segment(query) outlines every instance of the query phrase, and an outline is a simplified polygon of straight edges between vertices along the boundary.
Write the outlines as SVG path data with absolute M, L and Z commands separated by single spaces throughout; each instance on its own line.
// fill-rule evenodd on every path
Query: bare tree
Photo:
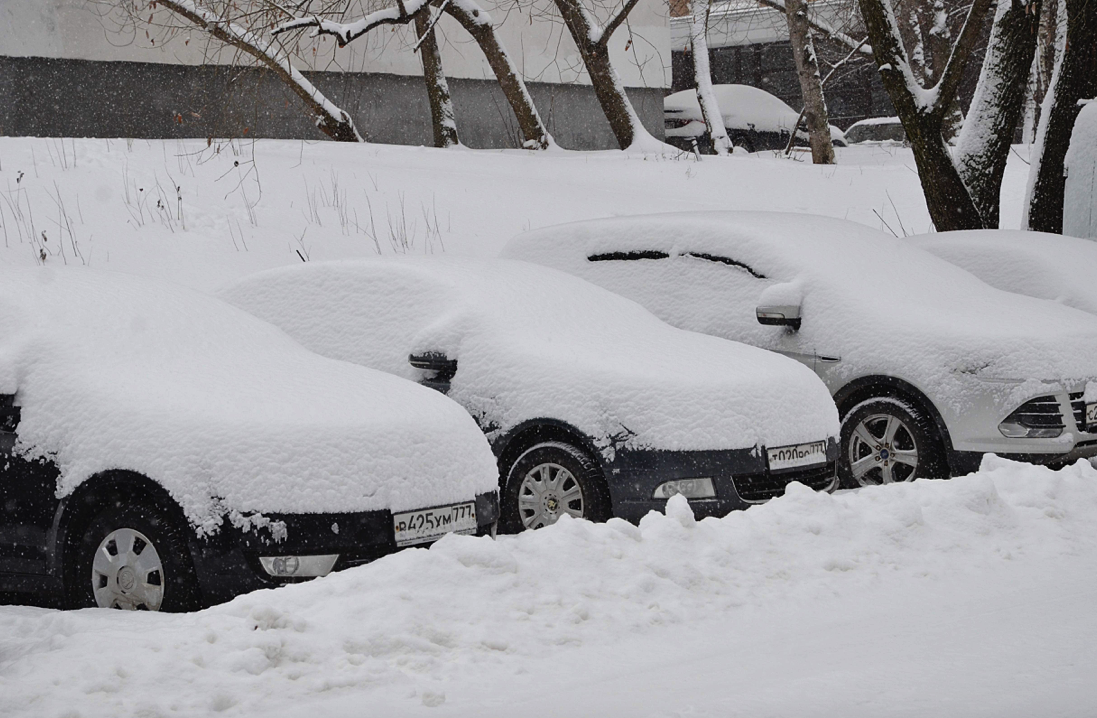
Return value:
M 689 4 L 690 26 L 690 47 L 694 62 L 694 72 L 696 92 L 703 119 L 708 129 L 712 142 L 713 148 L 718 155 L 727 155 L 731 149 L 731 142 L 728 136 L 719 104 L 713 88 L 707 39 L 708 21 L 712 0 L 691 0 Z
M 502 90 L 515 115 L 523 135 L 523 146 L 530 149 L 544 149 L 552 145 L 552 138 L 543 124 L 524 82 L 496 34 L 491 16 L 471 0 L 397 0 L 397 5 L 370 13 L 350 22 L 340 22 L 319 13 L 293 17 L 277 26 L 271 33 L 276 36 L 295 30 L 313 27 L 315 35 L 333 36 L 340 46 L 344 46 L 378 27 L 386 25 L 405 25 L 414 21 L 416 15 L 430 4 L 456 20 L 476 41 L 496 76 Z M 327 15 L 335 15 L 343 0 L 336 0 L 338 5 L 327 9 Z M 283 8 L 284 12 L 293 15 L 289 9 Z
M 640 139 L 654 140 L 643 126 L 625 91 L 619 76 L 611 63 L 609 52 L 609 41 L 613 34 L 626 20 L 639 0 L 627 0 L 603 25 L 583 4 L 583 0 L 553 0 L 580 54 L 598 100 L 621 149 L 627 149 Z
M 983 20 L 994 0 L 974 0 L 958 37 L 935 85 L 927 90 L 917 81 L 901 39 L 899 26 L 889 0 L 859 0 L 862 15 L 882 81 L 897 112 L 911 145 L 931 218 L 939 231 L 983 228 L 983 219 L 960 174 L 942 134 L 943 125 L 954 101 L 964 67 L 978 38 Z
M 160 5 L 209 33 L 214 38 L 251 56 L 271 70 L 302 100 L 320 130 L 336 141 L 353 142 L 363 141 L 348 113 L 334 104 L 298 71 L 290 61 L 290 53 L 274 40 L 241 25 L 229 18 L 229 5 L 224 6 L 220 15 L 198 0 L 151 0 L 147 3 L 142 0 L 122 0 L 118 3 L 124 13 L 131 17 L 138 17 L 142 10 L 150 12 Z
M 808 22 L 807 6 L 804 0 L 785 0 L 787 20 L 791 45 L 796 66 L 804 105 L 803 116 L 807 125 L 809 140 L 814 164 L 834 164 L 835 160 L 828 115 L 818 62 Z M 793 129 L 793 135 L 797 133 L 798 127 Z
M 446 78 L 443 69 L 434 26 L 440 14 L 434 15 L 429 5 L 415 15 L 415 27 L 418 38 L 417 45 L 423 67 L 431 112 L 434 143 L 436 147 L 443 148 L 458 145 L 459 141 L 455 114 Z
M 1080 110 L 1079 100 L 1097 97 L 1097 5 L 1091 0 L 1058 0 L 1065 7 L 1066 17 L 1065 44 L 1057 63 L 1041 114 L 1036 143 L 1033 148 L 1026 210 L 1024 223 L 1030 230 L 1061 233 L 1065 187 L 1064 162 L 1074 123 Z
M 997 228 L 999 224 L 1001 186 L 1014 132 L 1028 98 L 1029 80 L 1035 55 L 1041 12 L 1041 0 L 998 0 L 998 6 L 979 80 L 969 112 L 960 134 L 955 154 L 960 173 L 987 228 Z

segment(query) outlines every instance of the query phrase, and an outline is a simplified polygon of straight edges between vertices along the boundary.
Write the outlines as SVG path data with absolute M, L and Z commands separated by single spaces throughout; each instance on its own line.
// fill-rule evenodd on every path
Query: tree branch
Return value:
M 824 21 L 817 19 L 812 19 L 809 15 L 808 23 L 812 30 L 821 33 L 831 39 L 844 45 L 855 53 L 872 58 L 872 47 L 867 44 L 867 38 L 859 42 L 853 38 L 837 30 Z M 787 12 L 784 0 L 757 0 L 758 5 L 776 10 L 784 14 Z
M 610 38 L 617 28 L 624 22 L 631 10 L 635 7 L 639 0 L 628 0 L 620 11 L 601 29 L 601 35 L 597 42 L 603 46 L 607 45 Z
M 943 117 L 951 105 L 960 83 L 965 64 L 981 33 L 984 18 L 990 7 L 994 4 L 994 0 L 974 0 L 958 39 L 936 86 L 937 93 L 932 112 Z
M 344 46 L 373 29 L 382 25 L 396 25 L 410 23 L 416 14 L 427 4 L 429 0 L 411 0 L 407 3 L 399 2 L 397 7 L 392 7 L 370 13 L 351 23 L 340 23 L 315 16 L 296 18 L 279 25 L 270 32 L 275 36 L 293 30 L 311 27 L 315 28 L 314 36 L 325 35 L 335 37 L 340 47 Z

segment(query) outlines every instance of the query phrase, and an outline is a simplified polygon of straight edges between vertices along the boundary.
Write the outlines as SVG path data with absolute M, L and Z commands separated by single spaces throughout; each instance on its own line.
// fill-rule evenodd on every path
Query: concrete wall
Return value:
M 78 136 L 156 138 L 193 137 L 255 137 L 325 139 L 304 114 L 302 103 L 268 70 L 221 67 L 0 56 L 0 136 Z M 358 127 L 371 141 L 396 144 L 431 145 L 432 137 L 426 91 L 421 77 L 350 72 L 346 73 L 308 73 L 313 83 L 353 116 Z M 590 86 L 532 83 L 529 88 L 546 124 L 561 146 L 576 149 L 615 149 L 617 145 Z M 453 78 L 451 84 L 461 142 L 475 148 L 519 147 L 519 132 L 513 115 L 495 81 Z M 663 137 L 662 88 L 636 88 L 628 91 L 646 127 L 657 137 Z

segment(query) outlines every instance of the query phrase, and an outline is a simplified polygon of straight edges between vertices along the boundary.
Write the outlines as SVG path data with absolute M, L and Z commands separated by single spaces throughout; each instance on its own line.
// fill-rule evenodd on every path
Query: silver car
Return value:
M 1042 463 L 1061 463 L 1097 454 L 1097 319 L 1078 310 L 993 289 L 971 274 L 901 240 L 849 221 L 806 215 L 753 212 L 711 212 L 642 216 L 581 222 L 528 232 L 511 240 L 502 254 L 563 269 L 635 300 L 672 325 L 748 343 L 794 357 L 814 369 L 831 392 L 842 420 L 839 472 L 845 486 L 853 486 L 952 475 L 976 469 L 985 452 Z

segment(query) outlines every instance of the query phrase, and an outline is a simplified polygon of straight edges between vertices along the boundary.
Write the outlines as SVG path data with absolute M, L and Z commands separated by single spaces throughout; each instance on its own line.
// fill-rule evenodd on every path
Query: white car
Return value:
M 799 113 L 775 96 L 759 88 L 747 85 L 731 84 L 717 84 L 713 89 L 730 139 L 733 145 L 751 152 L 766 150 L 783 150 L 787 145 L 790 136 L 800 119 Z M 712 143 L 702 116 L 695 89 L 690 89 L 671 94 L 664 98 L 665 139 L 668 143 L 687 151 L 692 149 L 695 142 L 702 153 L 712 153 Z M 831 124 L 830 131 L 833 144 L 840 147 L 846 146 L 846 138 L 841 130 Z M 808 146 L 808 133 L 798 128 L 795 146 Z
M 864 119 L 854 123 L 846 129 L 845 134 L 846 141 L 851 145 L 869 143 L 898 146 L 907 144 L 906 134 L 901 122 L 898 117 L 875 117 Z
M 994 287 L 1007 291 L 1053 301 L 1097 315 L 1097 241 L 1062 235 L 1018 230 L 971 230 L 919 235 L 906 238 L 912 244 L 968 271 Z
M 0 595 L 33 594 L 52 604 L 146 610 L 187 610 L 226 600 L 245 591 L 276 586 L 360 564 L 405 546 L 429 542 L 450 532 L 491 533 L 498 514 L 494 457 L 481 432 L 460 407 L 434 392 L 380 372 L 314 355 L 273 327 L 215 298 L 125 275 L 85 269 L 0 267 Z
M 754 348 L 669 327 L 635 303 L 572 276 L 524 262 L 427 257 L 306 264 L 252 275 L 223 293 L 223 298 L 277 325 L 308 348 L 326 356 L 351 361 L 422 382 L 444 392 L 468 410 L 488 436 L 498 460 L 504 530 L 538 529 L 565 514 L 599 520 L 614 516 L 636 521 L 677 493 L 689 498 L 698 516 L 719 515 L 780 495 L 792 480 L 823 491 L 835 486 L 837 416 L 824 385 L 800 364 Z
M 993 289 L 972 275 L 910 244 L 856 223 L 811 215 L 750 212 L 714 212 L 642 216 L 580 222 L 533 231 L 512 239 L 502 254 L 568 271 L 635 300 L 674 326 L 741 341 L 797 358 L 817 372 L 832 393 L 842 419 L 839 471 L 846 486 L 952 475 L 973 469 L 987 451 L 1051 464 L 1097 454 L 1097 425 L 1093 422 L 1097 390 L 1097 320 L 1077 310 Z

